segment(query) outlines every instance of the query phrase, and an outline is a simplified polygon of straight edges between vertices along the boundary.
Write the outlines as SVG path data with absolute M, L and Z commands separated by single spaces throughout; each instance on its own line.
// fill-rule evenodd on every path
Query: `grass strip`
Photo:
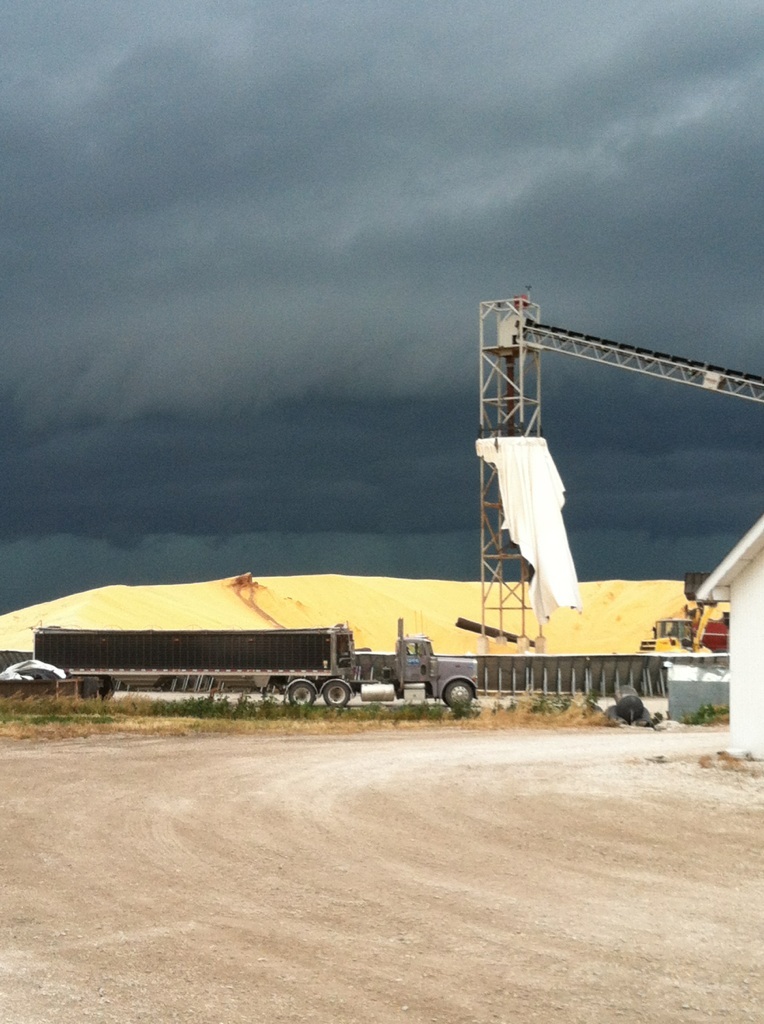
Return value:
M 322 735 L 359 733 L 400 729 L 456 728 L 481 731 L 520 728 L 574 728 L 613 725 L 589 700 L 539 695 L 522 696 L 513 701 L 489 704 L 486 700 L 452 709 L 435 702 L 390 705 L 372 704 L 336 709 L 320 705 L 294 705 L 270 699 L 228 699 L 220 696 L 167 700 L 128 695 L 105 702 L 63 697 L 6 698 L 0 701 L 0 737 L 11 739 L 61 739 L 103 734 L 151 735 L 238 734 L 299 734 Z

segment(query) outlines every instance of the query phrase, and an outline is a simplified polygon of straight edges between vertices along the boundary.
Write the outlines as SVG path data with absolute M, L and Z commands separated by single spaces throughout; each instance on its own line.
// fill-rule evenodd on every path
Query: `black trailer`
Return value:
M 178 679 L 206 679 L 225 689 L 257 689 L 283 693 L 294 702 L 311 702 L 321 692 L 327 702 L 342 705 L 350 699 L 354 654 L 352 632 L 343 625 L 327 628 L 255 630 L 98 630 L 45 627 L 36 629 L 34 636 L 34 658 L 63 669 L 71 676 L 83 676 L 98 679 L 102 688 L 133 688 L 174 689 Z

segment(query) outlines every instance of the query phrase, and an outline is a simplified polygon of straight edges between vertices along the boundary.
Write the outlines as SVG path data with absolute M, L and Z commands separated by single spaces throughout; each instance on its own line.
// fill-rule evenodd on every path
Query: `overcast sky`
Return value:
M 256 575 L 328 572 L 471 579 L 479 578 L 478 306 L 530 288 L 545 323 L 764 375 L 764 23 L 759 2 L 564 0 L 403 3 L 329 0 L 133 0 L 17 0 L 6 8 L 0 38 L 2 414 L 0 533 L 0 612 L 103 584 L 203 580 L 249 571 Z M 710 570 L 764 510 L 763 406 L 548 353 L 543 361 L 543 430 L 568 492 L 564 515 L 580 579 L 681 577 L 688 570 Z

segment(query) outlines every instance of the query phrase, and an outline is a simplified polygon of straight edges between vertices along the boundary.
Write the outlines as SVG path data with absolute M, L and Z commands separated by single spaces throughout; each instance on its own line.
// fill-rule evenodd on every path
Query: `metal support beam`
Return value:
M 539 436 L 541 432 L 541 396 L 540 351 L 526 344 L 525 328 L 527 320 L 538 321 L 539 307 L 524 296 L 481 303 L 479 318 L 480 360 L 480 437 Z M 504 516 L 499 490 L 497 470 L 481 460 L 480 474 L 481 500 L 481 624 L 484 645 L 487 650 L 486 627 L 489 617 L 501 633 L 518 633 L 520 647 L 527 646 L 530 608 L 527 600 L 528 566 L 501 526 Z

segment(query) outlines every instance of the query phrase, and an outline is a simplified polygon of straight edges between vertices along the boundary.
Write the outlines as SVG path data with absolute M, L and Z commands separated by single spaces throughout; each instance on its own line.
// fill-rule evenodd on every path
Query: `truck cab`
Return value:
M 422 634 L 404 636 L 401 631 L 396 646 L 397 676 L 401 690 L 411 685 L 424 684 L 426 696 L 442 700 L 452 708 L 455 704 L 470 704 L 477 694 L 477 659 L 466 656 L 435 656 L 430 638 Z
M 408 636 L 402 638 L 399 645 L 399 678 L 403 684 L 424 683 L 430 681 L 433 655 L 432 644 L 428 637 L 421 636 Z

